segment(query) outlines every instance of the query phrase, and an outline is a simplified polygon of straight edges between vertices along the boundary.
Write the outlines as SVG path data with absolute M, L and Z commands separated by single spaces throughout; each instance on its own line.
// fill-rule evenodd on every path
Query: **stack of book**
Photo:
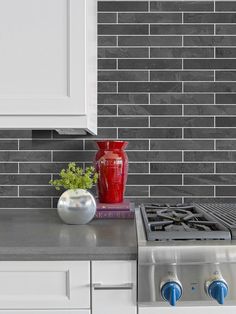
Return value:
M 134 217 L 134 204 L 127 200 L 125 200 L 121 203 L 115 203 L 111 204 L 105 203 L 101 203 L 97 200 L 97 209 L 95 217 L 98 219 L 133 219 Z

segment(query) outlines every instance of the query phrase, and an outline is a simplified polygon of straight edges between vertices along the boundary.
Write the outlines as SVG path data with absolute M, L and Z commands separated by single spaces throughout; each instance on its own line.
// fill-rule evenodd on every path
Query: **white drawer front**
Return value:
M 132 261 L 104 261 L 102 262 L 92 262 L 92 277 L 93 281 L 92 294 L 92 304 L 93 314 L 137 314 L 136 295 L 136 262 Z
M 93 283 L 115 284 L 134 283 L 136 280 L 136 261 L 93 261 L 92 264 L 92 271 Z
M 90 265 L 88 261 L 74 262 L 53 262 L 55 261 L 45 262 L 27 262 L 0 262 L 0 309 L 38 309 L 83 308 L 85 309 L 90 307 Z

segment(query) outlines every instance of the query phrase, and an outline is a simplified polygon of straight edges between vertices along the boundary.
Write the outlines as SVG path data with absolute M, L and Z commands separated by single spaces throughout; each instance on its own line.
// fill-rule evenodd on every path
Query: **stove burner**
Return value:
M 230 232 L 223 226 L 206 213 L 195 206 L 188 204 L 178 204 L 174 205 L 164 204 L 149 204 L 145 206 L 142 204 L 141 209 L 145 225 L 148 240 L 183 240 L 187 239 L 191 240 L 216 239 L 230 239 Z

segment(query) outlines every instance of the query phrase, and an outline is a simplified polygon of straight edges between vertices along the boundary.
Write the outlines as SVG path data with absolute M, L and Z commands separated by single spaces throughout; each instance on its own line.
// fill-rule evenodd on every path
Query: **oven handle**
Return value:
M 133 284 L 133 283 L 120 284 L 116 285 L 104 285 L 100 283 L 97 283 L 93 284 L 93 289 L 96 290 L 132 290 L 134 285 Z

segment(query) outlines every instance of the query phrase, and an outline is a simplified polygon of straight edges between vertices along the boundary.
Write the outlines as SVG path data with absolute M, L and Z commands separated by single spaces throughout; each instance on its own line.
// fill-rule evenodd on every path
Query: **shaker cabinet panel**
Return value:
M 96 113 L 96 1 L 88 0 L 0 0 L 0 99 L 0 117 L 1 127 L 26 128 L 62 128 L 69 127 L 73 128 L 96 129 L 96 124 L 91 125 L 90 119 L 94 124 Z M 44 117 L 52 117 L 48 120 Z
M 77 308 L 86 309 L 90 309 L 90 269 L 89 262 L 84 261 L 76 262 L 46 261 L 48 262 L 29 262 L 24 261 L 20 262 L 0 262 L 0 310 L 7 309 L 57 309 L 73 309 Z
M 136 295 L 136 261 L 96 261 L 92 263 L 92 304 L 93 314 L 119 314 L 123 313 L 128 314 L 137 314 Z

